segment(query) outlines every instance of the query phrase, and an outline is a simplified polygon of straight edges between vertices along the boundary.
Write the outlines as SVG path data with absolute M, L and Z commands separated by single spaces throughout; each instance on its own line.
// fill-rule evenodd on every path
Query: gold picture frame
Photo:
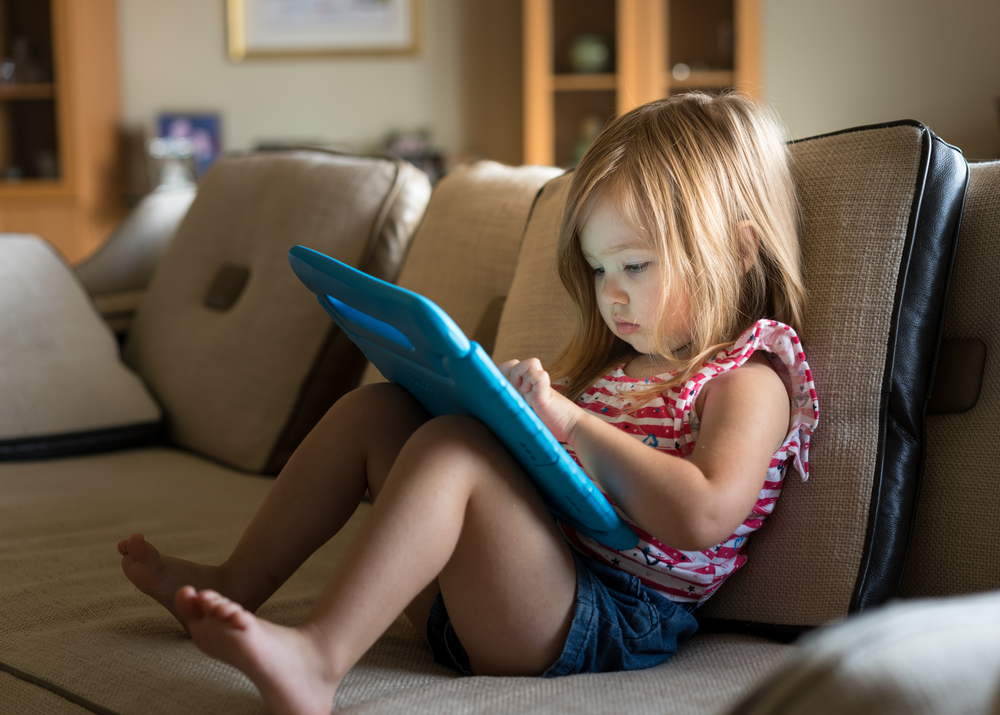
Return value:
M 414 54 L 420 51 L 422 32 L 422 0 L 226 0 L 228 53 L 232 60 L 238 62 L 247 58 Z

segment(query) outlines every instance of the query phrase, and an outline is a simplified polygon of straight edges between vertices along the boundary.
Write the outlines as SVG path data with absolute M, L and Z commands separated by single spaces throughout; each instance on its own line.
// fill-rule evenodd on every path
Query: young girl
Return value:
M 797 239 L 797 205 L 784 145 L 771 115 L 743 96 L 687 95 L 645 105 L 610 123 L 583 159 L 572 180 L 559 247 L 559 274 L 580 311 L 579 334 L 547 373 L 537 359 L 504 363 L 500 369 L 641 535 L 638 548 L 616 553 L 551 517 L 519 465 L 482 424 L 464 415 L 432 418 L 400 387 L 386 383 L 362 388 L 338 400 L 290 460 L 227 561 L 210 567 L 160 555 L 139 533 L 118 543 L 123 569 L 133 584 L 168 608 L 205 652 L 246 672 L 275 713 L 328 713 L 342 677 L 403 611 L 426 639 L 436 659 L 464 673 L 547 676 L 648 667 L 665 661 L 697 627 L 692 611 L 744 562 L 743 542 L 772 509 L 788 464 L 806 479 L 808 441 L 818 415 L 811 377 L 797 337 L 805 303 Z M 351 516 L 367 489 L 374 503 L 368 520 L 306 620 L 293 629 L 255 618 L 253 612 Z

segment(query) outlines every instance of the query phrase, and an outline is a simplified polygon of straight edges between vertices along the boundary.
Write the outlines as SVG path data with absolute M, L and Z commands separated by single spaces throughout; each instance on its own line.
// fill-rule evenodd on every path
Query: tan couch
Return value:
M 555 169 L 481 163 L 453 171 L 434 188 L 397 162 L 298 152 L 232 158 L 210 171 L 145 290 L 119 362 L 113 335 L 68 269 L 40 243 L 27 237 L 0 237 L 0 626 L 0 713 L 263 713 L 255 687 L 237 671 L 202 655 L 170 616 L 133 588 L 121 573 L 114 542 L 140 530 L 167 552 L 211 563 L 228 554 L 281 464 L 323 408 L 359 380 L 377 380 L 289 271 L 284 254 L 297 242 L 329 253 L 431 297 L 498 358 L 550 356 L 572 332 L 572 312 L 553 271 L 555 231 L 568 178 Z M 789 481 L 773 517 L 749 545 L 749 563 L 698 613 L 703 627 L 668 664 L 647 671 L 556 679 L 462 678 L 435 664 L 408 621 L 400 618 L 347 677 L 334 709 L 360 713 L 447 713 L 985 712 L 995 701 L 1000 649 L 991 633 L 1000 599 L 959 595 L 1000 586 L 996 540 L 1000 484 L 991 419 L 999 392 L 996 265 L 1000 259 L 1000 164 L 974 165 L 957 256 L 954 249 L 968 172 L 964 160 L 919 124 L 903 122 L 804 140 L 792 146 L 805 215 L 803 246 L 812 306 L 804 339 L 822 405 L 808 485 Z M 259 612 L 288 625 L 302 619 L 369 507 L 363 505 L 344 531 L 320 550 Z M 922 420 L 932 389 L 941 329 L 946 339 L 933 404 L 945 411 Z M 949 597 L 943 601 L 883 606 L 896 595 Z M 815 630 L 800 644 L 787 643 L 800 633 L 846 619 L 845 625 Z M 952 260 L 955 265 L 946 320 L 944 310 Z

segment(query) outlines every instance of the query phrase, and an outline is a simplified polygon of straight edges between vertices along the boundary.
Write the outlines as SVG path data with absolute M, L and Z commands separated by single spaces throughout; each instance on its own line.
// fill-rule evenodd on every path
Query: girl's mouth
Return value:
M 638 324 L 627 322 L 620 322 L 616 320 L 615 323 L 616 330 L 619 335 L 627 335 L 636 332 L 639 328 Z

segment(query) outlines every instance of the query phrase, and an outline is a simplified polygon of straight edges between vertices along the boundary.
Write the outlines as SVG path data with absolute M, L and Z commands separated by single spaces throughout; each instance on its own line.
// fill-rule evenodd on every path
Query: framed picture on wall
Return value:
M 304 55 L 398 54 L 416 53 L 419 48 L 421 13 L 420 0 L 227 0 L 228 48 L 230 57 L 237 62 L 249 57 Z

